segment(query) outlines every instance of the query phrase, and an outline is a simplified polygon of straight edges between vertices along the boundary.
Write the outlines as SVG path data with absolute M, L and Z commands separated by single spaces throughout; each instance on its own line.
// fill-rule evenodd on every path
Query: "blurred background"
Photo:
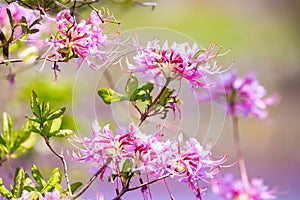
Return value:
M 281 95 L 281 103 L 277 106 L 269 109 L 269 117 L 265 120 L 261 121 L 252 118 L 240 121 L 242 146 L 250 178 L 256 177 L 263 178 L 270 187 L 277 187 L 279 192 L 278 199 L 300 200 L 300 153 L 298 149 L 300 145 L 300 78 L 300 26 L 299 1 L 295 0 L 282 1 L 278 0 L 259 0 L 247 1 L 229 0 L 225 1 L 217 0 L 206 1 L 196 0 L 161 0 L 155 9 L 137 6 L 129 6 L 124 3 L 117 6 L 110 3 L 105 4 L 122 23 L 120 28 L 122 33 L 137 28 L 157 27 L 167 29 L 161 32 L 171 33 L 169 40 L 171 42 L 177 38 L 195 41 L 204 47 L 208 46 L 210 42 L 217 42 L 222 45 L 224 50 L 231 49 L 230 53 L 220 59 L 228 66 L 233 61 L 241 76 L 251 71 L 256 71 L 259 81 L 268 89 L 269 94 L 276 93 Z M 39 73 L 35 72 L 40 68 L 40 64 L 18 75 L 14 86 L 9 85 L 6 80 L 0 80 L 0 112 L 6 111 L 11 114 L 14 121 L 14 127 L 19 127 L 25 120 L 24 116 L 30 115 L 29 99 L 31 89 L 35 90 L 41 98 L 51 102 L 55 108 L 67 106 L 67 112 L 63 126 L 70 128 L 77 129 L 80 135 L 89 135 L 90 123 L 95 114 L 101 120 L 101 124 L 109 123 L 116 124 L 116 114 L 114 114 L 116 107 L 105 106 L 98 97 L 86 95 L 87 91 L 95 95 L 96 89 L 109 83 L 99 77 L 90 78 L 89 76 L 100 76 L 84 65 L 78 71 L 75 61 L 68 65 L 63 66 L 57 83 L 53 82 L 52 73 L 49 66 Z M 201 141 L 204 137 L 202 133 L 212 134 L 208 127 L 200 124 L 208 124 L 214 121 L 221 127 L 216 135 L 210 135 L 209 140 L 215 144 L 213 152 L 217 155 L 230 154 L 229 163 L 235 162 L 236 158 L 231 130 L 231 122 L 222 115 L 222 111 L 212 115 L 211 105 L 203 106 L 195 103 L 185 104 L 186 110 L 183 117 L 201 120 L 194 129 L 194 124 L 186 124 L 184 120 L 172 122 L 179 122 L 179 126 L 187 136 L 195 136 Z M 45 174 L 53 167 L 60 166 L 60 162 L 56 160 L 48 161 L 52 156 L 42 142 L 36 147 L 29 152 L 29 156 L 24 156 L 16 160 L 11 160 L 10 165 L 13 171 L 21 163 L 26 163 L 28 168 L 35 162 Z M 110 199 L 114 196 L 113 185 L 96 182 L 85 197 L 93 199 L 96 191 L 105 192 L 105 199 Z M 176 199 L 194 199 L 193 195 L 184 184 L 180 184 L 170 181 L 170 189 Z M 88 166 L 83 171 L 81 166 L 69 160 L 71 177 L 76 181 L 89 179 Z M 169 199 L 166 190 L 162 189 L 163 183 L 155 183 L 152 190 L 154 199 Z M 138 192 L 132 192 L 125 195 L 124 199 L 142 199 Z M 118 84 L 122 86 L 122 75 L 112 69 L 112 80 L 121 80 Z M 63 139 L 53 141 L 58 150 L 63 146 L 67 145 Z M 160 38 L 159 31 L 150 31 L 144 36 Z M 238 176 L 238 165 L 224 170 L 224 172 L 231 172 Z M 209 192 L 202 199 L 218 199 Z M 5 167 L 0 167 L 0 175 L 7 173 Z M 39 166 L 37 161 L 43 161 L 48 165 Z M 197 106 L 198 113 L 194 112 L 193 106 Z M 89 108 L 94 112 L 91 117 Z M 163 35 L 164 39 L 168 39 L 168 35 Z M 145 30 L 159 30 L 154 28 Z M 110 188 L 111 193 L 106 192 Z

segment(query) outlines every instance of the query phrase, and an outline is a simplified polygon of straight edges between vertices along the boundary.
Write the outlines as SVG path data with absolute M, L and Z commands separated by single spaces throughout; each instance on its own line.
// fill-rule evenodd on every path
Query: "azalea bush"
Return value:
M 18 75 L 17 66 L 40 66 L 39 71 L 52 69 L 54 82 L 65 81 L 59 79 L 59 73 L 75 60 L 77 68 L 89 66 L 89 70 L 101 70 L 107 66 L 116 65 L 126 78 L 126 83 L 122 91 L 117 91 L 113 88 L 100 86 L 97 90 L 98 98 L 108 105 L 126 102 L 133 112 L 135 117 L 130 124 L 111 129 L 110 124 L 103 125 L 96 118 L 91 125 L 91 133 L 89 137 L 69 128 L 62 126 L 65 111 L 69 107 L 53 108 L 52 103 L 40 97 L 35 91 L 31 91 L 30 105 L 31 113 L 26 114 L 26 123 L 19 129 L 14 128 L 12 117 L 6 111 L 2 115 L 0 142 L 0 163 L 1 167 L 10 160 L 23 156 L 38 142 L 43 142 L 55 158 L 61 162 L 61 166 L 54 166 L 50 174 L 43 174 L 38 167 L 41 163 L 32 163 L 31 169 L 26 169 L 22 166 L 18 166 L 13 176 L 13 185 L 8 186 L 5 179 L 0 178 L 0 193 L 2 199 L 75 199 L 84 197 L 91 185 L 101 181 L 115 186 L 115 200 L 126 199 L 126 193 L 135 190 L 140 190 L 142 199 L 152 199 L 151 185 L 162 181 L 171 200 L 176 198 L 169 189 L 167 181 L 171 179 L 181 184 L 186 184 L 196 199 L 205 199 L 206 188 L 211 188 L 216 195 L 224 199 L 242 199 L 261 200 L 276 199 L 276 189 L 266 185 L 261 177 L 249 179 L 240 141 L 240 136 L 238 124 L 240 118 L 254 117 L 261 120 L 267 117 L 267 107 L 278 103 L 280 99 L 279 94 L 268 95 L 266 90 L 257 79 L 254 71 L 239 79 L 234 63 L 222 64 L 219 60 L 230 51 L 224 51 L 215 43 L 211 43 L 206 49 L 195 43 L 160 40 L 160 35 L 153 35 L 154 39 L 147 41 L 146 45 L 141 43 L 136 35 L 132 35 L 124 37 L 119 28 L 121 24 L 108 9 L 101 7 L 101 1 L 81 1 L 61 0 L 55 1 L 23 0 L 21 1 L 7 1 L 0 4 L 1 67 L 5 69 L 5 78 L 13 86 Z M 182 82 L 187 82 L 192 95 L 190 97 L 202 104 L 214 101 L 226 110 L 226 115 L 232 120 L 232 129 L 237 155 L 236 162 L 228 162 L 229 154 L 213 155 L 213 145 L 191 137 L 187 138 L 180 132 L 174 139 L 167 136 L 163 121 L 170 114 L 174 120 L 181 118 L 183 100 L 180 91 Z M 69 171 L 66 156 L 81 165 L 90 168 L 91 177 L 84 177 L 83 182 L 73 182 Z M 74 149 L 63 149 L 60 153 L 52 146 L 52 140 L 57 137 L 64 138 Z M 221 170 L 235 165 L 239 166 L 240 178 L 234 179 L 232 175 L 223 175 Z M 126 3 L 155 8 L 156 4 L 150 2 L 130 1 Z M 161 119 L 161 124 L 153 129 L 146 125 L 152 118 Z M 99 188 L 103 194 L 95 194 L 95 199 L 103 199 L 106 193 Z M 119 0 L 114 3 L 125 3 Z

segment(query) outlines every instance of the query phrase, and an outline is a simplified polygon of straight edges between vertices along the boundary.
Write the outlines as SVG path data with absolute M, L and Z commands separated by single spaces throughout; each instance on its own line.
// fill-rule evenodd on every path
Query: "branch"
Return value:
M 129 188 L 129 183 L 127 184 L 125 188 L 123 188 L 121 192 L 114 198 L 112 199 L 115 200 L 120 200 L 121 197 L 127 192 L 135 190 L 146 186 L 156 182 L 160 180 L 162 180 L 170 176 L 172 174 L 170 173 L 163 176 L 159 177 L 158 178 L 151 181 L 146 182 L 135 187 Z
M 68 189 L 69 194 L 72 195 L 70 184 L 69 178 L 68 175 L 67 163 L 66 162 L 63 155 L 62 154 L 58 154 L 52 147 L 50 144 L 50 140 L 48 138 L 44 137 L 45 142 L 46 144 L 49 148 L 61 161 L 63 165 L 64 174 L 66 181 L 66 182 Z
M 85 185 L 77 194 L 73 195 L 69 198 L 74 199 L 75 199 L 82 195 L 90 186 L 93 182 L 99 175 L 107 166 L 112 160 L 112 158 L 108 158 L 108 159 L 104 165 L 93 175 Z
M 151 112 L 153 108 L 159 100 L 164 91 L 167 87 L 171 80 L 170 78 L 167 78 L 165 83 L 163 87 L 160 91 L 156 98 L 154 100 L 149 107 L 146 112 L 141 115 L 141 118 L 138 124 L 138 127 L 142 125 L 141 124 L 145 121 L 148 116 L 149 118 L 149 113 Z
M 0 165 L 1 167 L 3 163 L 8 160 L 8 156 L 6 154 L 5 157 L 0 160 Z
M 14 63 L 25 62 L 21 59 L 17 59 L 19 58 L 15 59 L 3 60 L 0 60 L 0 65 L 5 64 Z

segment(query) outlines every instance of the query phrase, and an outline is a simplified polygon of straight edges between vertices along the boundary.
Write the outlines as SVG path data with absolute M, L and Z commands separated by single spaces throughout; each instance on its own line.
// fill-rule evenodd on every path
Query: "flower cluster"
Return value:
M 166 175 L 176 179 L 180 182 L 186 182 L 199 199 L 201 197 L 201 193 L 198 181 L 211 181 L 219 171 L 222 164 L 227 160 L 227 156 L 224 156 L 218 160 L 212 160 L 212 155 L 209 148 L 204 149 L 196 139 L 190 138 L 184 146 L 181 134 L 176 141 L 169 140 L 163 141 L 161 130 L 152 135 L 148 135 L 141 133 L 137 127 L 130 123 L 128 131 L 119 128 L 116 135 L 114 135 L 107 124 L 103 129 L 99 128 L 98 124 L 95 120 L 92 127 L 92 139 L 87 138 L 81 139 L 76 137 L 73 141 L 80 142 L 84 147 L 77 153 L 73 153 L 74 158 L 78 161 L 83 162 L 95 162 L 98 166 L 96 170 L 100 168 L 111 158 L 113 160 L 107 166 L 105 171 L 107 176 L 111 177 L 114 175 L 118 177 L 122 174 L 122 170 L 119 165 L 125 160 L 129 160 L 132 164 L 132 171 L 137 172 L 146 173 L 156 179 Z M 105 175 L 103 171 L 102 178 Z
M 274 95 L 270 97 L 266 97 L 267 91 L 259 82 L 256 78 L 255 73 L 250 73 L 242 78 L 237 78 L 237 71 L 231 71 L 233 72 L 228 72 L 221 75 L 221 81 L 216 82 L 215 87 L 209 88 L 210 96 L 204 95 L 199 95 L 198 98 L 199 100 L 204 101 L 216 100 L 225 105 L 228 114 L 235 114 L 243 116 L 248 117 L 252 115 L 260 119 L 266 118 L 268 114 L 266 110 L 267 106 L 277 104 L 279 101 L 279 95 Z
M 78 68 L 85 61 L 87 61 L 89 66 L 93 69 L 99 68 L 94 64 L 88 60 L 88 56 L 93 57 L 97 57 L 104 61 L 108 59 L 107 57 L 111 52 L 108 48 L 117 42 L 119 38 L 118 34 L 115 35 L 114 39 L 109 39 L 109 35 L 105 33 L 105 26 L 104 26 L 107 22 L 102 18 L 104 17 L 100 12 L 92 11 L 88 20 L 82 20 L 77 24 L 75 17 L 71 15 L 70 10 L 63 10 L 58 13 L 56 19 L 56 25 L 58 29 L 58 33 L 45 40 L 45 45 L 50 46 L 49 48 L 43 56 L 46 60 L 50 61 L 55 62 L 53 69 L 58 70 L 57 62 L 67 62 L 73 58 L 78 58 Z M 111 16 L 107 16 L 107 19 L 111 18 Z
M 217 65 L 216 58 L 221 55 L 219 50 L 216 44 L 212 43 L 208 49 L 200 49 L 196 43 L 191 46 L 187 43 L 177 43 L 175 42 L 169 47 L 167 40 L 161 48 L 159 44 L 159 41 L 155 39 L 154 41 L 149 41 L 146 48 L 140 47 L 139 45 L 137 54 L 134 58 L 137 66 L 128 62 L 128 68 L 134 72 L 141 73 L 141 76 L 146 78 L 153 79 L 158 83 L 161 83 L 163 77 L 167 78 L 171 80 L 179 80 L 183 78 L 189 81 L 192 88 L 197 87 L 206 87 L 209 85 L 204 83 L 202 79 L 208 74 L 215 73 L 220 71 L 221 65 Z
M 276 199 L 276 190 L 270 190 L 268 186 L 265 185 L 263 180 L 261 179 L 253 178 L 251 182 L 248 194 L 245 191 L 241 180 L 234 180 L 233 176 L 229 174 L 227 174 L 219 180 L 214 182 L 212 185 L 212 189 L 214 193 L 226 200 L 238 199 L 239 200 L 247 199 L 250 200 L 269 200 Z

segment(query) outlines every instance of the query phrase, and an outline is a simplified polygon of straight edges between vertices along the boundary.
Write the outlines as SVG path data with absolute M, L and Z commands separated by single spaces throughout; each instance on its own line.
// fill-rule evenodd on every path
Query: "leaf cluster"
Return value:
M 152 115 L 164 113 L 167 113 L 169 109 L 173 109 L 170 103 L 175 103 L 179 105 L 182 103 L 180 99 L 172 94 L 174 94 L 175 90 L 168 88 L 164 88 L 164 89 L 158 100 L 154 103 L 152 92 L 156 85 L 152 82 L 146 82 L 145 84 L 138 86 L 138 79 L 134 75 L 130 75 L 128 79 L 125 88 L 125 94 L 121 94 L 117 92 L 110 88 L 101 88 L 98 90 L 98 94 L 101 98 L 106 104 L 111 104 L 112 102 L 129 101 L 133 103 L 140 112 L 145 112 L 153 104 L 153 108 L 151 114 Z
M 6 160 L 12 158 L 16 158 L 22 155 L 27 152 L 30 148 L 32 148 L 36 141 L 38 135 L 32 132 L 31 131 L 32 124 L 29 120 L 24 124 L 20 130 L 15 130 L 14 131 L 11 117 L 5 111 L 2 115 L 2 132 L 0 135 L 0 164 Z
M 24 190 L 29 192 L 27 198 L 35 200 L 35 199 L 39 199 L 40 195 L 44 195 L 46 191 L 47 192 L 51 192 L 55 189 L 59 191 L 61 195 L 61 197 L 67 193 L 67 189 L 63 190 L 61 185 L 62 175 L 59 168 L 54 168 L 49 176 L 48 180 L 45 180 L 36 165 L 32 165 L 31 172 L 33 179 L 29 176 L 27 172 L 22 168 L 17 168 L 15 173 L 14 180 L 14 185 L 7 188 L 4 184 L 2 178 L 0 178 L 0 192 L 2 196 L 8 199 L 17 198 L 21 197 Z M 71 191 L 74 192 L 83 184 L 79 182 L 71 184 Z
M 30 104 L 31 109 L 34 116 L 29 118 L 29 120 L 33 122 L 33 126 L 31 128 L 32 131 L 39 134 L 40 135 L 45 138 L 48 139 L 53 136 L 58 137 L 65 137 L 73 133 L 73 131 L 68 129 L 61 129 L 62 119 L 64 111 L 65 113 L 66 108 L 64 107 L 60 109 L 52 111 L 49 102 L 44 102 L 46 101 L 41 102 L 38 98 L 36 93 L 33 90 L 32 92 Z

